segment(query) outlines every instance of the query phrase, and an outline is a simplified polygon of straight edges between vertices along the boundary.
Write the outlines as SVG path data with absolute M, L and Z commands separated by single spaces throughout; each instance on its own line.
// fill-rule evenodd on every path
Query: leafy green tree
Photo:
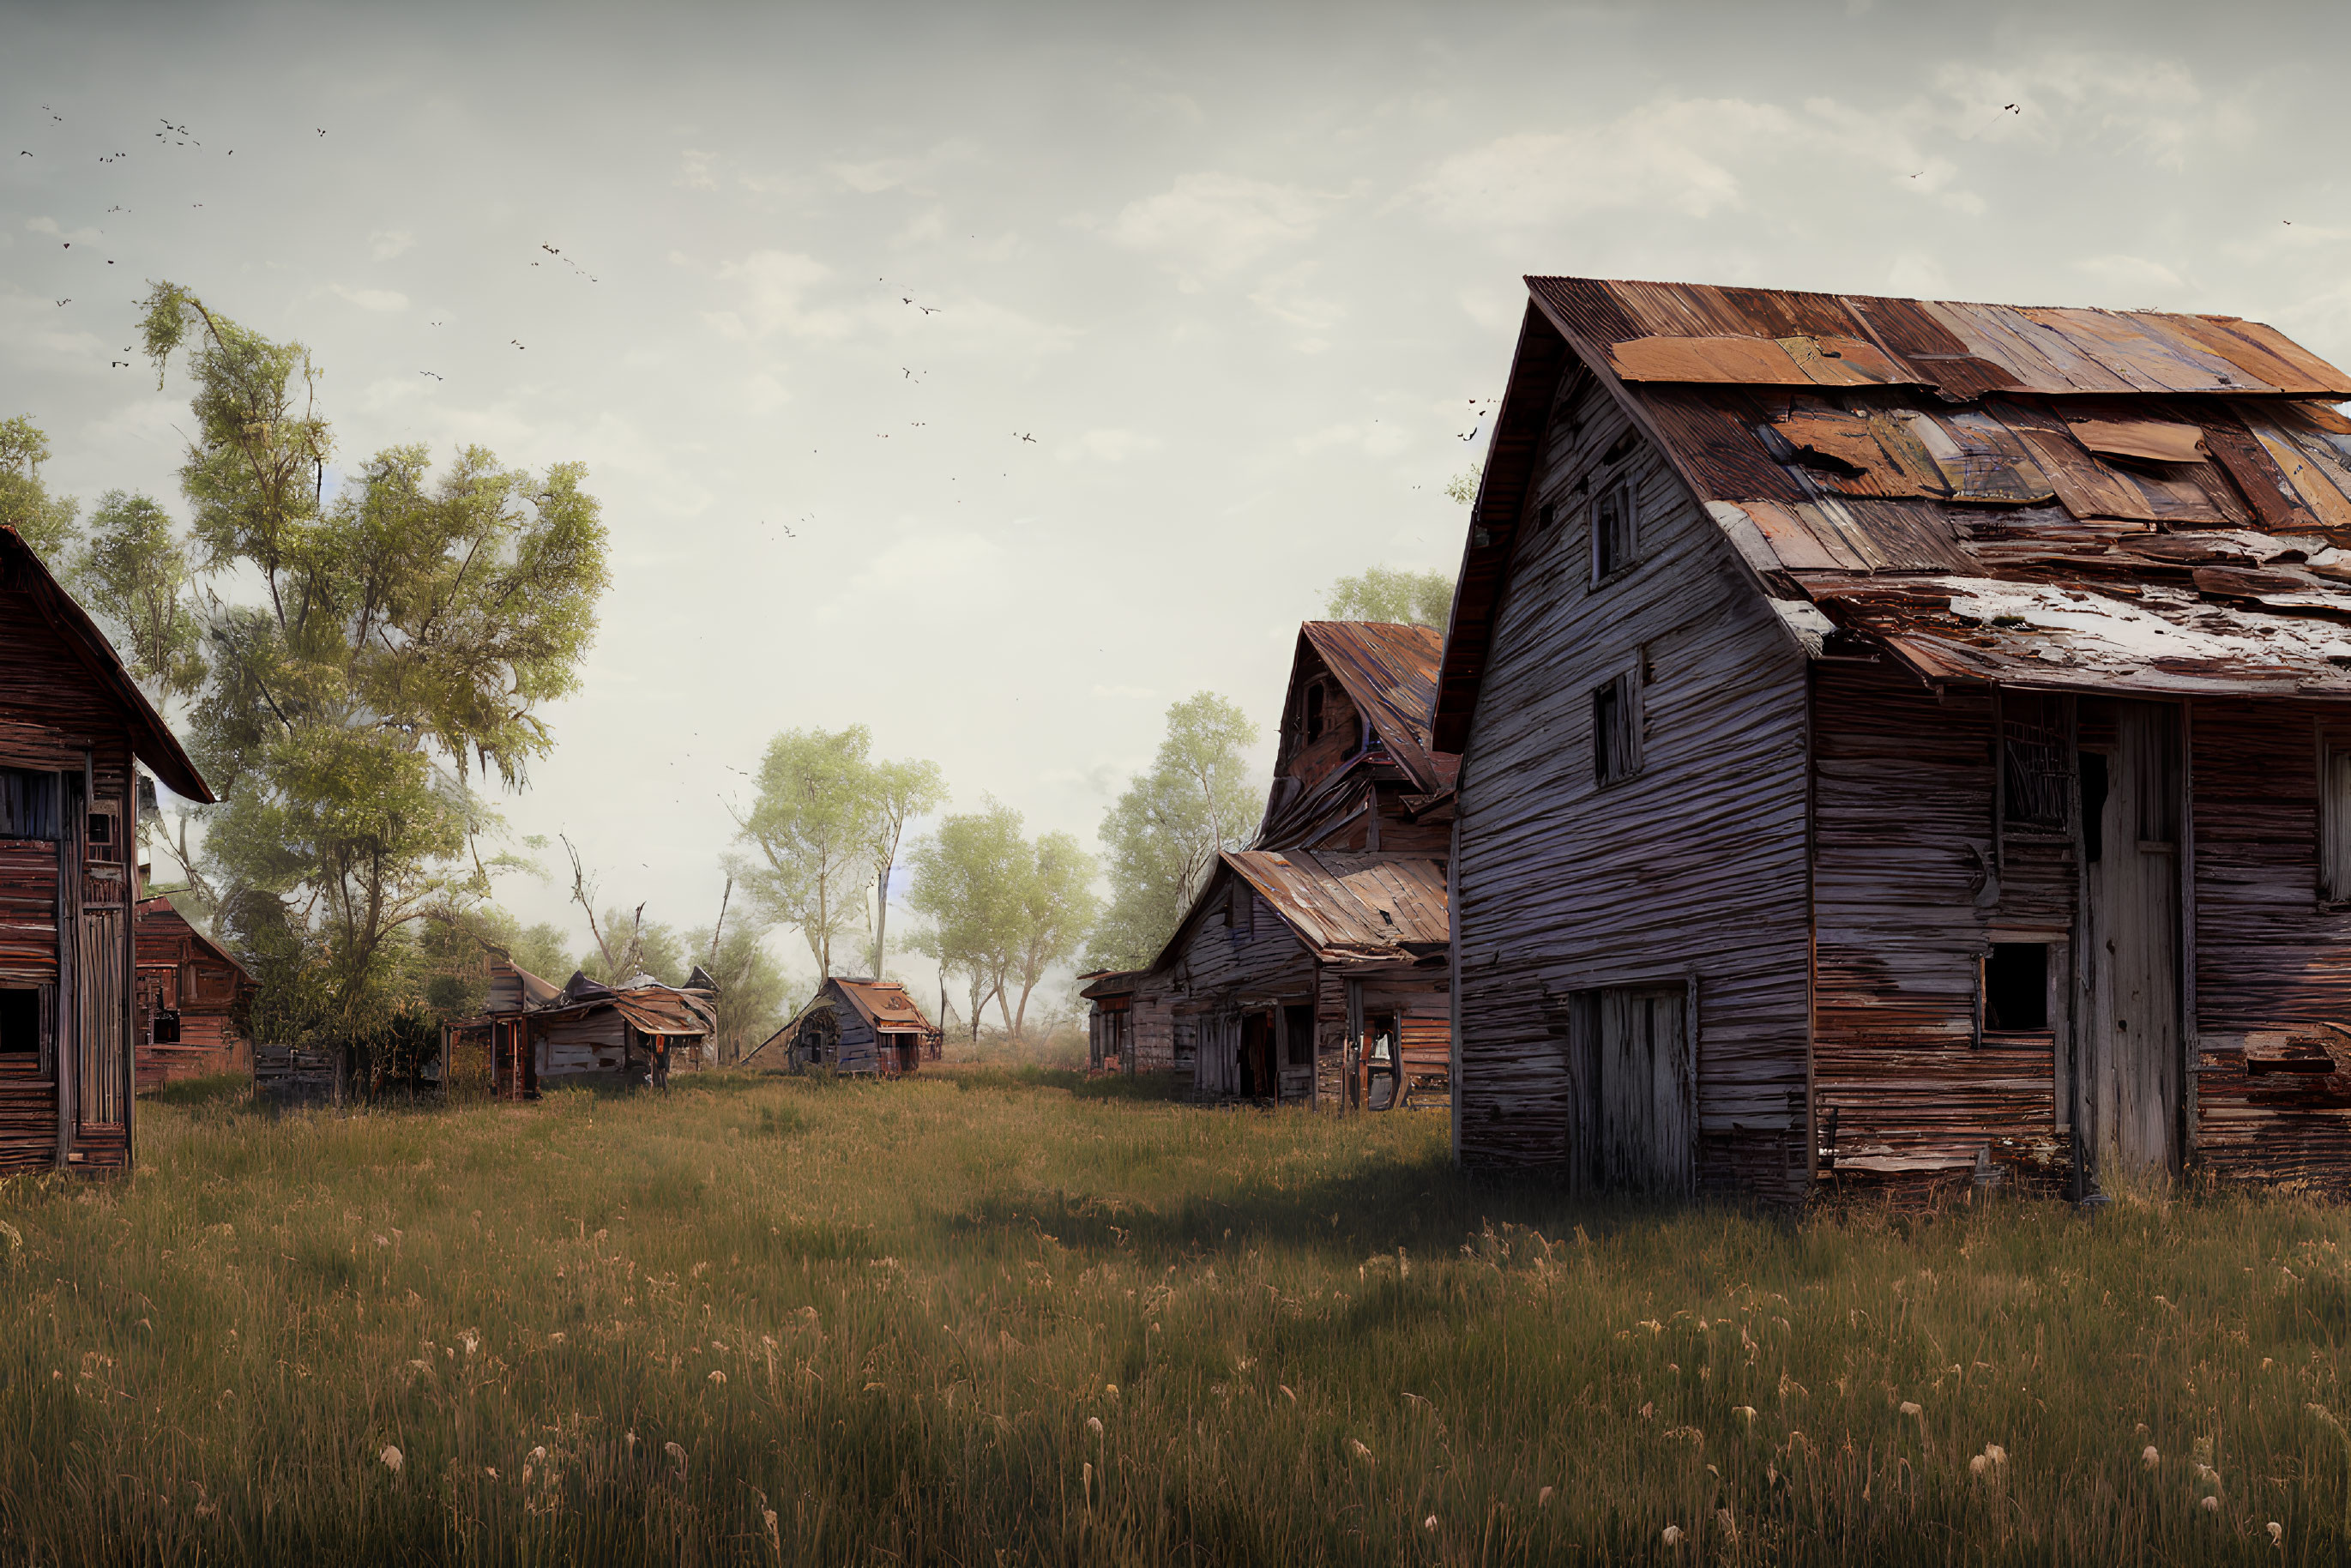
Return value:
M 1027 857 L 1019 813 L 986 797 L 980 812 L 948 815 L 913 849 L 909 907 L 930 922 L 927 928 L 918 931 L 911 946 L 936 960 L 942 973 L 960 976 L 967 988 L 973 1040 L 977 1040 L 982 1009 L 991 997 L 1002 1004 L 1005 983 L 1010 969 Z
M 1084 852 L 1072 835 L 1060 831 L 1045 833 L 1036 841 L 1020 886 L 1019 917 L 1011 968 L 1019 988 L 1019 1001 L 1011 1024 L 1015 1039 L 1024 1035 L 1029 1000 L 1050 967 L 1073 959 L 1100 913 L 1100 902 L 1092 887 L 1098 871 L 1095 857 Z
M 873 763 L 868 782 L 872 813 L 871 852 L 875 872 L 875 913 L 871 974 L 878 979 L 886 976 L 886 941 L 889 883 L 906 829 L 914 820 L 935 810 L 947 802 L 947 790 L 943 772 L 935 761 L 914 759 Z
M 1437 571 L 1416 571 L 1374 565 L 1358 576 L 1340 578 L 1325 599 L 1325 613 L 1329 619 L 1425 625 L 1443 630 L 1449 616 L 1455 584 L 1451 574 Z
M 1169 707 L 1166 733 L 1150 770 L 1136 777 L 1105 815 L 1098 835 L 1105 852 L 1111 899 L 1089 942 L 1089 963 L 1108 968 L 1139 968 L 1149 963 L 1173 933 L 1225 850 L 1238 848 L 1254 830 L 1263 807 L 1262 787 L 1252 778 L 1245 752 L 1259 740 L 1259 729 L 1235 703 L 1213 693 L 1201 692 Z
M 867 726 L 854 725 L 839 731 L 790 730 L 773 737 L 762 762 L 749 814 L 737 816 L 737 840 L 752 852 L 728 861 L 729 870 L 765 920 L 799 928 L 818 964 L 820 980 L 835 973 L 833 946 L 862 916 L 875 936 L 872 955 L 877 976 L 886 955 L 886 895 L 877 909 L 866 901 L 869 878 L 883 890 L 907 823 L 945 801 L 945 785 L 935 763 L 874 761 Z
M 916 936 L 915 946 L 937 959 L 943 971 L 963 975 L 970 990 L 975 1035 L 981 1009 L 990 998 L 998 1003 L 1013 1039 L 1022 1038 L 1029 998 L 1049 967 L 1072 956 L 1096 915 L 1093 861 L 1067 832 L 1047 833 L 1033 842 L 1024 836 L 1021 813 L 988 797 L 980 811 L 946 816 L 935 832 L 917 843 L 913 853 L 914 879 L 907 902 L 931 924 Z
M 501 955 L 518 967 L 560 985 L 571 969 L 567 934 L 550 923 L 524 927 L 517 917 L 494 904 L 480 904 L 461 912 L 441 912 L 441 916 L 420 923 L 412 953 L 416 989 L 427 1012 L 437 1021 L 478 1015 L 486 1004 L 492 960 Z
M 682 986 L 692 967 L 688 939 L 662 922 L 644 920 L 641 904 L 633 914 L 611 907 L 605 909 L 600 929 L 605 935 L 599 946 L 581 955 L 576 967 L 588 977 L 609 985 L 622 985 L 642 973 L 664 985 Z M 546 977 L 560 984 L 569 973 Z M 612 948 L 609 956 L 602 947 L 607 942 Z
M 722 1061 L 739 1061 L 744 1052 L 768 1038 L 789 1015 L 796 992 L 794 984 L 766 943 L 764 931 L 746 921 L 725 925 L 714 948 L 710 928 L 697 929 L 689 939 L 689 946 L 703 967 L 718 984 L 716 1041 Z
M 250 600 L 209 608 L 204 643 L 207 676 L 191 708 L 192 751 L 224 802 L 208 821 L 201 857 L 241 932 L 304 947 L 320 985 L 317 1026 L 348 1041 L 377 1027 L 402 1000 L 402 953 L 418 921 L 486 898 L 491 872 L 511 862 L 483 850 L 500 827 L 475 778 L 517 790 L 552 743 L 539 710 L 576 688 L 607 577 L 604 529 L 579 465 L 559 465 L 538 476 L 503 467 L 482 448 L 464 448 L 437 477 L 422 446 L 390 447 L 364 462 L 333 492 L 324 484 L 332 433 L 316 405 L 317 371 L 301 345 L 276 343 L 219 315 L 168 282 L 151 292 L 143 335 L 159 373 L 184 348 L 196 426 L 180 479 L 192 507 L 196 571 L 250 590 Z
M 1482 464 L 1473 464 L 1468 469 L 1452 478 L 1444 488 L 1444 493 L 1458 505 L 1468 506 L 1474 501 L 1482 478 Z
M 37 472 L 51 454 L 47 437 L 26 415 L 0 422 L 0 524 L 13 528 L 54 572 L 61 567 L 72 541 L 78 504 L 68 498 L 50 497 Z
M 80 601 L 110 631 L 132 675 L 168 723 L 183 720 L 187 703 L 203 690 L 209 671 L 203 654 L 203 607 L 196 599 L 194 562 L 167 512 L 151 497 L 114 490 L 102 497 L 67 577 Z M 207 921 L 219 899 L 191 844 L 191 830 L 202 815 L 193 805 L 179 803 L 145 825 L 146 837 L 178 868 L 180 879 Z

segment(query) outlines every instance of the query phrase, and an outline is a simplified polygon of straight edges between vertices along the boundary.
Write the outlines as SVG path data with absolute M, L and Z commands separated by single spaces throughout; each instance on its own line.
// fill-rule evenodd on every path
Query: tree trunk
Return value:
M 879 870 L 877 880 L 878 906 L 875 931 L 873 977 L 877 981 L 885 978 L 887 900 L 890 863 L 884 860 Z

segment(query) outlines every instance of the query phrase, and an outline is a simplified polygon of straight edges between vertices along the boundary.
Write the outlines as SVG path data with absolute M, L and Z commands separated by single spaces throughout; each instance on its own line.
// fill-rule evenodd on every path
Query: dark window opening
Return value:
M 1984 1028 L 1997 1031 L 2035 1031 L 2047 1030 L 2049 946 L 2039 943 L 1997 943 L 1992 946 L 1984 967 Z
M 55 774 L 26 769 L 0 768 L 0 838 L 55 839 L 58 836 L 57 780 Z
M 2078 779 L 2085 861 L 2095 864 L 2101 860 L 2103 846 L 2103 812 L 2108 791 L 2108 758 L 2103 752 L 2083 751 L 2077 754 Z
M 1539 508 L 1536 520 L 1537 528 L 1539 531 L 1547 531 L 1553 526 L 1556 517 L 1556 507 L 1554 503 L 1545 502 Z
M 1319 681 L 1308 686 L 1305 695 L 1305 733 L 1307 741 L 1311 743 L 1320 739 L 1325 730 L 1325 689 Z
M 1311 1066 L 1314 1059 L 1314 1010 L 1311 1005 L 1290 1005 L 1284 1009 L 1286 1036 L 1284 1055 L 1287 1064 L 1293 1067 Z
M 153 1012 L 152 1040 L 155 1045 L 181 1043 L 181 1020 L 179 1012 L 175 1009 L 158 1007 Z
M 1628 673 L 1596 689 L 1592 695 L 1593 759 L 1595 781 L 1604 785 L 1631 777 L 1640 767 L 1638 702 L 1633 677 Z
M 111 813 L 100 812 L 91 812 L 87 817 L 87 841 L 92 844 L 107 844 L 113 842 L 113 831 L 114 818 Z
M 1633 487 L 1628 484 L 1619 484 L 1603 492 L 1593 503 L 1592 531 L 1592 578 L 1596 583 L 1634 563 L 1636 547 L 1636 521 Z
M 2067 826 L 2072 781 L 2066 767 L 2072 755 L 2061 698 L 2004 693 L 2001 699 L 2004 821 L 2011 825 L 2059 831 Z
M 1396 1102 L 1401 1085 L 1396 1022 L 1394 1015 L 1375 1015 L 1367 1020 L 1367 1040 L 1364 1062 L 1364 1104 L 1370 1110 L 1387 1110 Z
M 41 1042 L 40 991 L 37 988 L 0 988 L 0 1054 L 29 1054 L 38 1051 Z

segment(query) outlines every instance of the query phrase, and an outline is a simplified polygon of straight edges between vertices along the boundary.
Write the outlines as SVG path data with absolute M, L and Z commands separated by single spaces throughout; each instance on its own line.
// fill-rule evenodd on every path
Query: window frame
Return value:
M 2321 906 L 2331 909 L 2351 908 L 2351 735 L 2322 729 L 2317 750 L 2316 896 Z M 2338 772 L 2343 789 L 2337 790 Z
M 1641 776 L 1646 765 L 1646 725 L 1642 690 L 1642 663 L 1639 659 L 1592 690 L 1589 696 L 1594 787 L 1606 789 Z M 1612 698 L 1616 717 L 1613 731 L 1623 740 L 1621 747 L 1612 747 L 1604 717 L 1604 703 Z
M 1595 589 L 1623 578 L 1640 564 L 1640 522 L 1636 486 L 1631 474 L 1617 476 L 1595 489 L 1588 509 L 1588 574 L 1590 585 Z M 1612 556 L 1604 567 L 1603 541 L 1612 532 L 1605 525 L 1606 515 L 1613 502 L 1621 516 L 1621 525 L 1614 532 L 1621 534 L 1622 558 Z

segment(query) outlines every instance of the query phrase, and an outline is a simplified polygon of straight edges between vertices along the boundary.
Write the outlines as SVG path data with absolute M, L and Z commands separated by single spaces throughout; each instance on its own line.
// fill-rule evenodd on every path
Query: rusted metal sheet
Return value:
M 1442 862 L 1310 852 L 1259 851 L 1227 853 L 1224 861 L 1245 879 L 1318 958 L 1330 962 L 1410 960 L 1444 947 L 1450 935 Z
M 1681 284 L 1531 277 L 1529 287 L 1627 382 L 1729 382 L 1768 386 L 1922 384 L 1967 401 L 2001 388 L 2059 395 L 2156 393 L 2351 396 L 2351 378 L 2266 326 L 2232 318 L 1728 289 Z M 1792 335 L 1787 323 L 1802 318 L 1811 327 Z

